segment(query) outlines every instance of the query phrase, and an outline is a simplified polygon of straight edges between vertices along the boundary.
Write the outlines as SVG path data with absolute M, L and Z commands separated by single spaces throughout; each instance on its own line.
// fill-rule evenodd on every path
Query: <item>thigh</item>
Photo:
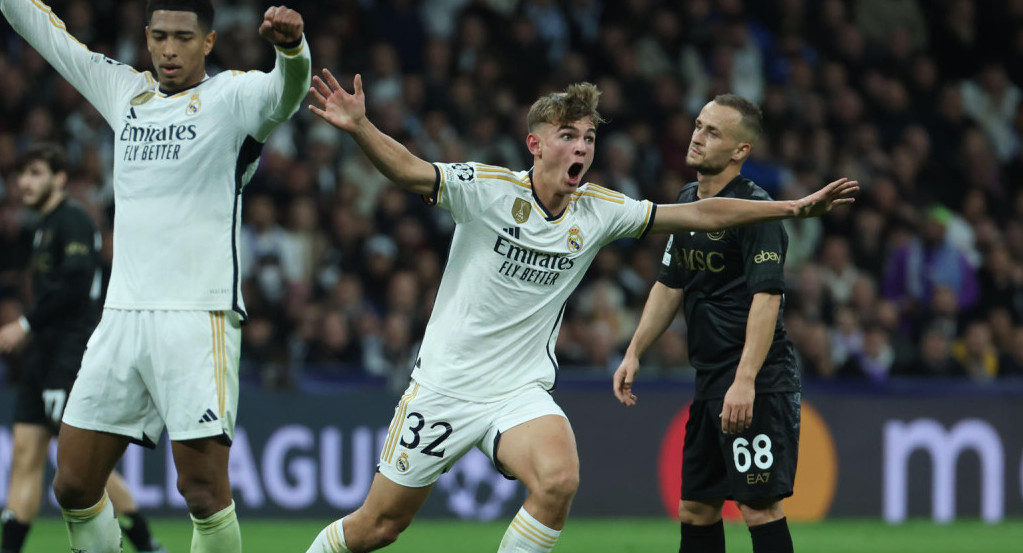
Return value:
M 758 395 L 755 400 L 752 426 L 738 436 L 727 436 L 723 443 L 723 454 L 728 456 L 732 496 L 739 502 L 761 505 L 792 495 L 798 454 L 798 444 L 800 424 L 800 393 L 769 393 Z
M 489 404 L 467 402 L 434 392 L 413 381 L 398 403 L 380 456 L 378 471 L 393 483 L 410 488 L 419 488 L 431 485 L 459 459 L 480 441 L 487 431 Z
M 721 442 L 723 438 L 719 416 L 722 400 L 718 400 L 694 400 L 690 405 L 683 447 L 681 500 L 686 501 L 708 501 L 730 497 L 730 491 L 727 468 L 721 452 Z
M 224 438 L 228 444 L 233 438 L 237 415 L 238 393 L 238 371 L 240 344 L 240 319 L 235 313 L 226 311 L 211 312 L 201 311 L 152 311 L 151 324 L 146 327 L 151 354 L 151 370 L 143 372 L 143 378 L 172 441 L 183 441 L 211 437 Z
M 129 442 L 129 438 L 121 435 L 78 428 L 63 423 L 58 436 L 57 461 L 57 480 L 85 494 L 80 498 L 85 501 L 80 505 L 64 505 L 65 508 L 83 508 L 93 505 L 100 499 L 109 475 L 122 455 Z
M 492 425 L 479 448 L 491 458 L 499 471 L 507 476 L 520 479 L 528 487 L 534 487 L 540 476 L 561 470 L 578 471 L 578 454 L 573 430 L 563 411 L 547 391 L 537 388 L 518 394 L 515 398 L 495 407 Z
M 135 311 L 105 310 L 99 325 L 90 337 L 62 419 L 65 424 L 81 429 L 123 435 L 140 444 L 153 446 L 162 428 L 149 393 L 139 373 L 139 367 L 145 363 L 147 349 L 140 339 L 139 330 L 142 313 Z

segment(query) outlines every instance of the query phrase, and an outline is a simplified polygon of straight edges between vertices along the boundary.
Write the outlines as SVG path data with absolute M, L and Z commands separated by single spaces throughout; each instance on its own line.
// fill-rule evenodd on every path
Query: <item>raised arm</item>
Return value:
M 686 231 L 711 232 L 728 228 L 787 218 L 822 216 L 835 206 L 854 202 L 852 195 L 859 190 L 858 182 L 842 178 L 799 200 L 781 201 L 763 201 L 722 198 L 710 198 L 686 204 L 659 205 L 651 233 L 672 233 Z
M 38 0 L 0 0 L 0 9 L 15 31 L 27 41 L 50 65 L 91 103 L 111 125 L 116 127 L 118 119 L 122 114 L 117 111 L 120 107 L 116 100 L 129 92 L 132 88 L 155 84 L 155 79 L 148 73 L 140 73 L 128 66 L 91 51 L 67 32 L 65 24 L 52 11 L 50 7 Z
M 355 76 L 352 95 L 345 91 L 329 70 L 324 69 L 322 78 L 318 76 L 313 77 L 312 95 L 318 105 L 309 105 L 310 110 L 334 126 L 350 134 L 365 154 L 382 174 L 401 188 L 420 195 L 428 195 L 433 192 L 437 177 L 436 169 L 432 164 L 417 157 L 401 144 L 375 127 L 366 117 L 365 98 L 360 74 Z
M 264 19 L 259 29 L 259 34 L 275 46 L 276 58 L 274 69 L 266 75 L 269 85 L 269 111 L 261 120 L 261 126 L 254 136 L 260 140 L 264 140 L 276 126 L 290 118 L 299 108 L 309 89 L 311 76 L 311 56 L 303 35 L 304 21 L 299 13 L 283 6 L 268 8 L 264 14 Z

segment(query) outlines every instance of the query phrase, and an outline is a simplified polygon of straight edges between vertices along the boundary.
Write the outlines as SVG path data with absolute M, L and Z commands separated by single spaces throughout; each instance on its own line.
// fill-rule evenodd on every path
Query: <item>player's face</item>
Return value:
M 540 137 L 539 146 L 538 163 L 542 163 L 545 175 L 553 175 L 560 191 L 566 193 L 571 193 L 583 182 L 582 178 L 593 162 L 596 132 L 593 122 L 588 118 L 578 120 L 560 125 L 554 124 L 544 124 L 537 133 Z
M 33 160 L 26 165 L 17 177 L 17 185 L 20 192 L 23 205 L 32 209 L 41 210 L 54 196 L 61 188 L 61 181 L 62 173 L 56 174 L 52 172 L 48 164 L 42 160 Z
M 700 173 L 711 175 L 721 173 L 730 163 L 743 161 L 750 143 L 741 141 L 741 113 L 734 108 L 719 105 L 712 101 L 705 105 L 696 120 L 689 148 L 686 155 L 687 165 Z
M 147 44 L 158 79 L 162 88 L 168 91 L 182 90 L 199 82 L 205 74 L 205 57 L 211 50 L 216 37 L 215 31 L 204 32 L 199 25 L 197 13 L 188 11 L 155 10 L 152 15 L 150 25 L 146 28 Z

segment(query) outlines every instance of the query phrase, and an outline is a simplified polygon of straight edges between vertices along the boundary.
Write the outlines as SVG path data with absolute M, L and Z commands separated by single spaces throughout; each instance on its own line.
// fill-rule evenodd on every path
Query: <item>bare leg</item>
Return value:
M 353 553 L 364 553 L 382 548 L 395 542 L 402 531 L 408 527 L 432 490 L 433 485 L 416 488 L 412 488 L 400 485 L 378 473 L 375 477 L 366 499 L 361 507 L 351 514 L 327 526 L 316 538 L 306 553 L 324 553 L 337 551 L 339 546 Z
M 57 472 L 54 482 L 54 490 L 58 501 L 64 509 L 84 509 L 97 504 L 103 497 L 106 483 L 112 471 L 130 441 L 127 437 L 113 434 L 82 429 L 63 424 L 58 437 L 58 463 Z
M 512 474 L 523 482 L 530 492 L 523 507 L 542 524 L 554 530 L 560 530 L 564 527 L 572 501 L 579 485 L 579 462 L 574 435 L 568 420 L 561 416 L 547 415 L 519 425 L 502 434 L 497 453 L 498 462 Z
M 13 513 L 16 520 L 24 524 L 30 524 L 36 517 L 40 508 L 47 451 L 52 434 L 46 426 L 37 424 L 15 423 L 13 429 L 13 449 L 9 488 L 6 509 Z
M 129 490 L 126 483 L 117 471 L 112 471 L 107 481 L 106 489 L 114 508 L 115 514 L 120 515 L 124 513 L 129 513 L 137 511 L 137 507 L 135 503 L 134 499 Z

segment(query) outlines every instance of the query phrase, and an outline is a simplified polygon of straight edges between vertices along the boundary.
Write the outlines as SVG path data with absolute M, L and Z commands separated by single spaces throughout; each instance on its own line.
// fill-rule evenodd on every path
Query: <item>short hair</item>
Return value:
M 22 172 L 32 163 L 36 161 L 42 161 L 47 164 L 52 173 L 66 172 L 68 163 L 66 153 L 64 147 L 54 142 L 38 142 L 31 145 L 17 157 L 15 164 L 15 168 L 18 173 Z
M 529 111 L 527 118 L 527 127 L 529 132 L 534 132 L 539 124 L 548 123 L 561 125 L 589 117 L 595 126 L 605 122 L 598 112 L 597 108 L 600 92 L 594 84 L 587 82 L 570 84 L 564 91 L 547 94 L 534 102 Z
M 763 115 L 759 106 L 753 102 L 741 96 L 734 94 L 723 94 L 715 96 L 713 100 L 716 104 L 732 108 L 739 112 L 741 116 L 740 125 L 745 129 L 749 136 L 747 142 L 755 144 L 762 134 L 763 130 Z
M 153 13 L 158 10 L 173 11 L 181 11 L 192 12 L 197 15 L 199 25 L 202 30 L 207 31 L 212 29 L 214 17 L 214 8 L 210 0 L 148 0 L 146 4 L 146 10 L 145 12 L 147 25 L 151 23 Z

